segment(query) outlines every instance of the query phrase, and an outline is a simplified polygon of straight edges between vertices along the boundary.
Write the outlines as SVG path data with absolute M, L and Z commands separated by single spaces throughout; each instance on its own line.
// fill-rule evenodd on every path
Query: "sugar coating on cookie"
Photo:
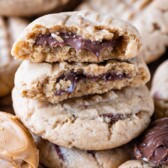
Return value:
M 117 147 L 122 145 L 128 142 L 139 135 L 148 125 L 150 122 L 150 118 L 153 113 L 154 108 L 153 105 L 153 101 L 148 90 L 145 86 L 141 86 L 136 88 L 126 88 L 119 91 L 111 91 L 105 94 L 100 95 L 96 95 L 80 98 L 75 99 L 71 99 L 61 102 L 57 104 L 52 104 L 45 102 L 35 100 L 23 98 L 15 88 L 13 94 L 13 103 L 15 112 L 24 124 L 35 134 L 41 136 L 46 139 L 58 145 L 70 148 L 75 147 L 86 150 L 103 150 Z
M 132 24 L 137 28 L 140 33 L 142 37 L 142 48 L 140 52 L 140 55 L 144 58 L 145 62 L 149 63 L 159 58 L 165 52 L 168 45 L 168 31 L 167 27 L 168 23 L 168 1 L 166 0 L 137 0 L 139 1 L 131 0 L 110 0 L 112 1 L 106 0 L 96 0 L 96 4 L 94 0 L 85 0 L 78 8 L 77 10 L 91 10 L 96 11 L 102 13 L 107 13 L 111 14 L 115 17 L 125 20 Z
M 135 27 L 123 21 L 116 19 L 109 15 L 103 15 L 96 13 L 88 11 L 82 11 L 78 12 L 69 12 L 56 14 L 52 14 L 44 16 L 39 18 L 33 22 L 24 30 L 22 34 L 15 43 L 12 49 L 12 55 L 20 59 L 29 59 L 34 62 L 59 62 L 66 61 L 73 62 L 102 62 L 102 61 L 116 58 L 117 59 L 127 59 L 135 57 L 138 53 L 140 49 L 141 43 L 140 35 L 139 34 Z
M 157 69 L 153 77 L 151 91 L 152 95 L 154 99 L 155 105 L 155 117 L 158 118 L 164 117 L 168 117 L 168 62 L 167 60 L 161 64 Z
M 32 168 L 37 168 L 38 166 L 39 159 L 39 155 L 38 151 L 35 146 L 34 142 L 30 134 L 27 130 L 21 123 L 16 116 L 11 115 L 4 112 L 0 112 L 0 161 L 0 167 L 7 168 L 12 167 L 21 168 L 19 167 Z
M 64 62 L 52 64 L 44 63 L 32 63 L 28 61 L 24 61 L 17 71 L 15 77 L 15 86 L 19 91 L 23 97 L 37 99 L 43 101 L 47 101 L 53 103 L 57 103 L 61 101 L 69 98 L 78 97 L 91 94 L 100 94 L 104 93 L 113 89 L 120 89 L 124 87 L 129 86 L 136 87 L 144 84 L 150 79 L 150 75 L 148 70 L 142 58 L 138 57 L 134 58 L 128 62 L 123 62 L 115 60 L 107 61 L 102 64 L 70 63 Z
M 11 0 L 5 1 L 7 0 L 1 0 L 0 3 L 0 15 L 5 16 L 30 16 L 43 14 L 53 10 L 55 10 L 56 13 L 57 9 L 59 12 L 59 8 L 65 5 L 70 1 L 68 0 L 39 0 L 31 1 L 31 2 L 28 0 Z
M 123 163 L 129 159 L 130 159 L 130 157 L 127 151 L 127 148 L 123 147 L 118 148 L 110 150 L 102 151 L 83 151 L 75 148 L 71 149 L 66 148 L 58 146 L 42 139 L 42 138 L 37 137 L 36 136 L 35 141 L 39 150 L 40 156 L 40 162 L 44 165 L 51 168 L 70 168 L 68 167 L 77 168 L 116 168 Z

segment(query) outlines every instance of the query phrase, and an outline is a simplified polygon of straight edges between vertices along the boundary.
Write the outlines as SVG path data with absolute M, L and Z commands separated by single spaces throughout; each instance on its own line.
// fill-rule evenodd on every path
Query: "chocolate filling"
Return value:
M 121 80 L 126 78 L 130 78 L 130 76 L 125 73 L 117 74 L 119 73 L 113 72 L 108 72 L 98 76 L 89 76 L 85 74 L 82 72 L 69 72 L 71 73 L 61 75 L 61 76 L 57 78 L 56 83 L 59 83 L 60 80 L 69 81 L 67 80 L 71 81 L 71 85 L 70 86 L 67 90 L 60 90 L 56 91 L 55 95 L 62 95 L 64 92 L 69 93 L 69 94 L 73 92 L 75 88 L 77 83 L 81 80 L 85 80 L 87 79 L 96 81 L 100 80 L 109 81 Z
M 113 114 L 108 113 L 106 114 L 101 114 L 100 117 L 106 118 L 110 119 L 110 123 L 113 124 L 119 120 L 123 120 L 125 118 L 123 114 L 117 114 L 113 115 Z
M 60 159 L 64 161 L 65 160 L 64 155 L 63 155 L 59 146 L 55 145 L 55 148 L 58 155 Z
M 59 36 L 62 40 L 61 41 L 56 39 L 53 34 L 38 35 L 36 38 L 35 43 L 35 45 L 40 45 L 44 46 L 55 47 L 59 45 L 60 46 L 69 45 L 76 49 L 76 50 L 80 50 L 82 49 L 87 50 L 91 52 L 97 56 L 98 57 L 103 49 L 107 48 L 113 50 L 116 45 L 121 41 L 123 41 L 123 37 L 121 36 L 116 39 L 99 41 L 93 41 L 86 39 L 84 39 L 80 36 L 73 33 L 59 33 L 58 37 Z
M 134 150 L 134 154 L 137 159 L 142 159 L 145 161 L 151 162 L 157 166 L 168 165 L 168 118 L 165 118 L 157 120 L 156 121 L 152 123 L 148 130 L 146 131 L 142 137 L 141 141 L 136 145 Z

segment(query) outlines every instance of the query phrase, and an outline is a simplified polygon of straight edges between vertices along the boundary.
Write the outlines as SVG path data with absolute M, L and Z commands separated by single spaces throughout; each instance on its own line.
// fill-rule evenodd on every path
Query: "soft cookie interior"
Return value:
M 120 89 L 127 86 L 139 86 L 146 83 L 149 79 L 149 73 L 143 61 L 139 63 L 137 59 L 133 60 L 129 62 L 123 62 L 115 60 L 105 62 L 98 64 L 68 63 L 50 64 L 44 63 L 40 64 L 36 63 L 32 63 L 28 61 L 25 61 L 18 70 L 16 74 L 15 82 L 15 86 L 21 91 L 22 96 L 29 98 L 34 98 L 39 100 L 48 101 L 52 103 L 57 103 L 68 98 L 78 97 L 91 94 L 101 94 L 111 90 L 112 89 Z

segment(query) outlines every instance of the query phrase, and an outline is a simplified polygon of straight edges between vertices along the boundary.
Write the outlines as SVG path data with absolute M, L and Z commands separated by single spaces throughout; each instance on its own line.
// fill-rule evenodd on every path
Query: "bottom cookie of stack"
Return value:
M 34 137 L 35 140 L 40 153 L 40 161 L 43 165 L 48 167 L 49 168 L 118 168 L 121 164 L 130 159 L 129 155 L 126 149 L 126 147 L 122 147 L 104 151 L 82 151 L 78 149 L 72 148 L 74 149 L 63 148 L 65 147 L 60 147 L 49 142 L 39 137 Z

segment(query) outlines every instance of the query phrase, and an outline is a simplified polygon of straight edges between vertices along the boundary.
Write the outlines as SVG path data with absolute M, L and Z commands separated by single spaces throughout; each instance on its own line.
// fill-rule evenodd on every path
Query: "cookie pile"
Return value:
M 141 46 L 141 40 L 138 31 L 132 26 L 125 22 L 107 15 L 102 15 L 97 13 L 85 11 L 79 12 L 71 12 L 47 15 L 37 19 L 26 28 L 13 46 L 12 50 L 12 54 L 18 59 L 24 60 L 17 72 L 15 78 L 15 87 L 13 91 L 13 105 L 16 114 L 24 124 L 32 133 L 45 139 L 51 142 L 43 142 L 49 144 L 51 152 L 51 160 L 47 159 L 48 155 L 41 153 L 41 161 L 45 166 L 52 167 L 83 167 L 87 164 L 94 168 L 108 164 L 104 167 L 117 167 L 127 159 L 127 153 L 120 150 L 125 150 L 121 146 L 129 142 L 140 134 L 147 127 L 150 122 L 150 118 L 153 113 L 153 102 L 149 92 L 145 85 L 150 78 L 148 69 L 142 58 L 138 56 Z M 117 164 L 115 159 L 116 155 L 120 158 Z M 80 160 L 76 161 L 72 158 L 79 156 Z M 85 163 L 88 157 L 92 159 Z M 49 147 L 45 147 L 47 151 Z

